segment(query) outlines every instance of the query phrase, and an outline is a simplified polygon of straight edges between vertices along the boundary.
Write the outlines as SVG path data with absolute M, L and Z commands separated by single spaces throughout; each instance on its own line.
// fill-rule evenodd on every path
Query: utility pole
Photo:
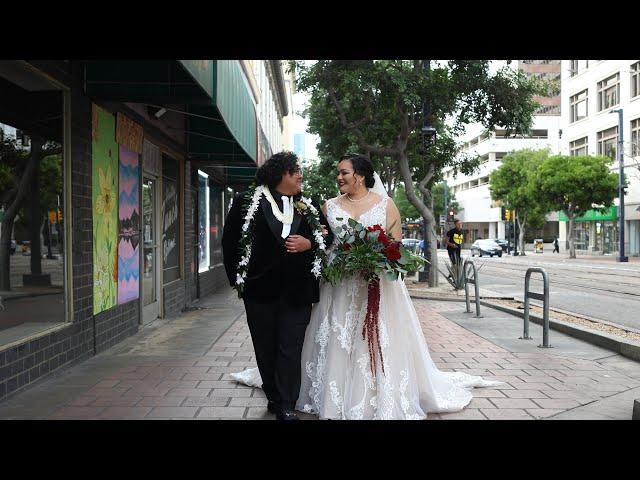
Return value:
M 624 169 L 624 154 L 623 131 L 623 109 L 621 108 L 611 112 L 617 112 L 619 121 L 618 128 L 618 149 L 617 153 L 619 158 L 619 181 L 618 185 L 619 195 L 619 205 L 618 209 L 619 227 L 619 255 L 616 260 L 619 262 L 628 262 L 628 258 L 625 254 L 625 211 L 624 213 L 625 205 L 624 197 L 625 195 L 624 188 L 625 184 Z

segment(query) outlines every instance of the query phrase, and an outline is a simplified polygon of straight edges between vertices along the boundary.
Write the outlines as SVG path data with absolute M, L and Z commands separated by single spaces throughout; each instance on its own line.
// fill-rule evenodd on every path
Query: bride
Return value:
M 362 335 L 363 323 L 366 314 L 368 293 L 366 280 L 356 277 L 335 286 L 321 282 L 319 302 L 313 307 L 310 323 L 307 328 L 301 357 L 302 377 L 301 387 L 296 406 L 297 410 L 318 415 L 320 419 L 425 419 L 428 413 L 458 411 L 468 405 L 472 398 L 469 387 L 492 386 L 502 383 L 487 380 L 460 372 L 443 372 L 438 370 L 430 356 L 417 315 L 403 280 L 391 281 L 382 276 L 380 282 L 379 335 L 383 366 L 378 360 L 374 376 L 370 367 L 369 347 Z M 401 224 L 399 210 L 387 194 L 369 159 L 362 155 L 343 156 L 338 166 L 337 180 L 341 195 L 326 202 L 322 208 L 332 230 L 353 218 L 366 227 L 379 224 L 395 239 L 401 239 Z M 257 367 L 232 375 L 237 381 L 252 386 L 262 386 Z

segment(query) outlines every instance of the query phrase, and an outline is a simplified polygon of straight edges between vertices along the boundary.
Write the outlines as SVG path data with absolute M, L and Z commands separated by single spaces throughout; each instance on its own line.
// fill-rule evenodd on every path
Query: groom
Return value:
M 301 354 L 306 328 L 310 320 L 312 304 L 319 301 L 319 283 L 311 271 L 313 267 L 315 243 L 313 231 L 307 220 L 293 205 L 300 200 L 302 175 L 297 156 L 290 151 L 273 154 L 257 171 L 256 184 L 267 186 L 273 202 L 263 193 L 253 219 L 253 229 L 250 260 L 242 294 L 258 367 L 263 383 L 262 388 L 268 400 L 268 410 L 280 420 L 299 420 L 293 410 L 298 397 L 301 381 Z M 242 228 L 247 212 L 247 199 L 243 192 L 235 197 L 224 226 L 222 242 L 225 269 L 231 286 L 235 286 L 241 253 L 239 247 L 242 236 Z M 314 204 L 318 211 L 320 224 L 328 225 L 320 208 Z M 326 241 L 327 247 L 333 241 L 333 235 L 329 231 Z

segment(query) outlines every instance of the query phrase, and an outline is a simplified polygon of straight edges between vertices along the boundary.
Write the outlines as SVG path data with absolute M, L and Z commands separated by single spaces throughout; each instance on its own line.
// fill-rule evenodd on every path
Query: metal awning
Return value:
M 213 60 L 101 60 L 97 61 L 87 61 L 85 65 L 85 89 L 88 96 L 107 100 L 140 103 L 210 103 L 213 95 Z
M 187 118 L 187 150 L 190 159 L 196 167 L 206 171 L 212 165 L 220 166 L 227 172 L 226 179 L 229 183 L 249 183 L 255 175 L 258 148 L 257 135 L 258 125 L 255 107 L 238 60 L 117 60 L 113 61 L 89 61 L 86 65 L 86 93 L 96 99 L 157 105 L 182 105 Z

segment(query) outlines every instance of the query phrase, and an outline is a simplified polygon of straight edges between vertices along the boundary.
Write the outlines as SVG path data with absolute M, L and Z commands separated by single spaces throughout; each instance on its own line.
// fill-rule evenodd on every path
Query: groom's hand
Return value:
M 312 248 L 311 241 L 303 236 L 297 235 L 291 235 L 286 238 L 285 245 L 288 253 L 300 253 L 308 250 Z

